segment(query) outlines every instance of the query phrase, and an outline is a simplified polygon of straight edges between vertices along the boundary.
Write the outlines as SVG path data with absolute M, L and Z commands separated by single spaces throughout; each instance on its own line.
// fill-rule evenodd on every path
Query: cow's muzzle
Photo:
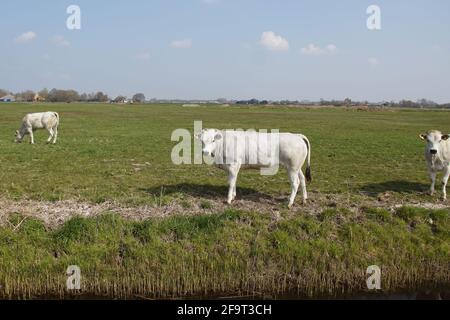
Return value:
M 435 155 L 437 154 L 437 150 L 433 149 L 431 149 L 430 152 L 430 154 Z

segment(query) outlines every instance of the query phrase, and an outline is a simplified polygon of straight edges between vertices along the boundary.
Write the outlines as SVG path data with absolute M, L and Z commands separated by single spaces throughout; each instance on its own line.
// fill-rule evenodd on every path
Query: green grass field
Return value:
M 450 111 L 388 110 L 372 112 L 330 108 L 236 107 L 205 106 L 192 108 L 170 105 L 22 104 L 0 104 L 0 198 L 3 203 L 15 204 L 14 209 L 0 208 L 0 295 L 8 297 L 30 297 L 38 295 L 65 295 L 65 270 L 70 263 L 80 265 L 84 277 L 83 292 L 89 295 L 167 297 L 248 294 L 279 296 L 290 293 L 300 296 L 336 295 L 364 290 L 366 266 L 381 264 L 384 276 L 383 289 L 390 290 L 431 285 L 450 286 L 450 212 L 438 197 L 425 194 L 429 186 L 423 154 L 424 146 L 418 135 L 432 128 L 450 132 Z M 237 203 L 228 208 L 224 203 L 226 196 L 226 175 L 221 170 L 204 165 L 172 165 L 170 154 L 175 143 L 170 140 L 172 130 L 179 128 L 193 129 L 193 120 L 202 120 L 204 127 L 271 129 L 305 134 L 311 140 L 313 183 L 307 186 L 311 201 L 302 207 L 299 194 L 293 211 L 286 208 L 290 187 L 284 170 L 274 177 L 261 177 L 258 171 L 242 171 L 238 180 Z M 179 205 L 164 218 L 142 215 L 137 219 L 128 219 L 113 210 L 105 215 L 85 218 L 77 217 L 53 223 L 51 215 L 46 224 L 30 213 L 21 212 L 20 206 L 27 202 L 29 207 L 41 203 L 64 210 L 65 200 L 92 205 L 112 202 L 136 211 L 148 206 L 162 212 Z M 55 145 L 46 145 L 47 132 L 41 130 L 35 134 L 35 145 L 13 143 L 14 133 L 26 113 L 50 110 L 60 113 L 59 142 Z
M 390 191 L 406 196 L 425 190 L 429 185 L 423 158 L 423 143 L 418 139 L 418 134 L 432 128 L 444 130 L 450 121 L 450 113 L 443 111 L 407 111 L 361 112 L 324 109 L 318 110 L 304 110 L 281 108 L 260 108 L 206 107 L 190 108 L 168 105 L 124 106 L 67 104 L 59 105 L 5 105 L 0 105 L 2 124 L 0 128 L 0 161 L 2 168 L 0 183 L 2 195 L 8 198 L 45 200 L 76 199 L 98 202 L 111 199 L 133 204 L 150 203 L 155 199 L 149 195 L 160 194 L 161 185 L 172 191 L 193 188 L 203 185 L 221 189 L 216 195 L 224 195 L 221 187 L 226 184 L 225 174 L 215 168 L 202 165 L 188 166 L 173 166 L 170 157 L 171 149 L 176 144 L 170 141 L 171 132 L 177 128 L 193 129 L 193 120 L 203 120 L 204 127 L 231 128 L 276 128 L 282 131 L 301 132 L 310 138 L 312 145 L 312 165 L 314 182 L 308 189 L 314 192 L 327 193 L 374 193 Z M 24 113 L 51 109 L 60 112 L 61 120 L 59 142 L 56 146 L 45 145 L 46 132 L 40 131 L 36 134 L 37 145 L 13 144 L 13 135 Z M 270 178 L 260 176 L 258 172 L 249 171 L 239 176 L 238 186 L 249 192 L 258 191 L 271 195 L 286 194 L 290 191 L 286 175 L 282 173 Z M 135 170 L 137 164 L 146 164 L 139 170 Z

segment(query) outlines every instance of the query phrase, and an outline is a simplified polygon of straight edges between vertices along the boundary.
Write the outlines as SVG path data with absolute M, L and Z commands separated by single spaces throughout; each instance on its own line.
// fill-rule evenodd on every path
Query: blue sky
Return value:
M 440 102 L 450 102 L 450 0 L 398 0 L 382 1 L 348 0 L 337 1 L 327 0 L 187 0 L 121 1 L 53 0 L 33 1 L 15 0 L 2 2 L 2 16 L 0 20 L 0 87 L 14 91 L 57 87 L 89 92 L 102 90 L 113 96 L 120 94 L 129 95 L 142 91 L 148 98 L 194 98 L 213 99 L 222 97 L 232 99 L 341 99 L 349 97 L 355 100 L 368 100 L 372 101 L 428 98 Z M 382 30 L 372 32 L 366 28 L 367 6 L 377 4 L 381 8 Z M 66 25 L 66 9 L 71 3 L 81 7 L 81 30 L 67 30 Z

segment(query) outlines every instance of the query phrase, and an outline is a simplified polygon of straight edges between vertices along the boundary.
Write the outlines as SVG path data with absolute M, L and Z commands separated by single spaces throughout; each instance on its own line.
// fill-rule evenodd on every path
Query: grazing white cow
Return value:
M 30 143 L 34 145 L 34 137 L 33 132 L 38 129 L 46 129 L 49 133 L 49 137 L 46 143 L 50 143 L 53 138 L 53 144 L 57 143 L 56 142 L 58 133 L 59 117 L 58 113 L 54 112 L 44 112 L 40 113 L 32 113 L 28 114 L 23 118 L 21 128 L 16 131 L 15 138 L 15 142 L 22 142 L 23 138 L 28 134 L 30 135 Z
M 425 156 L 427 164 L 429 174 L 431 181 L 431 185 L 430 192 L 432 196 L 435 190 L 435 186 L 436 176 L 438 171 L 444 171 L 443 181 L 443 198 L 445 201 L 447 197 L 446 192 L 446 188 L 447 184 L 450 174 L 450 142 L 448 134 L 443 134 L 439 131 L 433 130 L 419 136 L 422 140 L 426 141 Z
M 269 168 L 281 164 L 287 168 L 288 173 L 291 184 L 291 193 L 288 206 L 290 209 L 294 202 L 299 186 L 301 187 L 304 204 L 307 200 L 307 196 L 305 176 L 309 183 L 311 179 L 310 161 L 311 149 L 309 141 L 304 135 L 288 133 L 261 133 L 246 131 L 235 131 L 212 129 L 205 129 L 195 137 L 202 142 L 202 152 L 203 154 L 214 158 L 214 164 L 228 173 L 228 177 L 229 189 L 227 201 L 229 205 L 236 198 L 236 183 L 238 175 L 240 169 L 252 169 Z M 307 168 L 304 176 L 302 170 L 302 166 L 307 158 Z M 270 149 L 278 151 L 273 153 Z M 275 144 L 277 149 L 272 149 Z

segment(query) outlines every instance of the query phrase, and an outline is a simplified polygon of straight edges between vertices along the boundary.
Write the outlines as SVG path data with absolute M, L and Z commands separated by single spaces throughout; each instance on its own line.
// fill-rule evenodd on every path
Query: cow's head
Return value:
M 214 157 L 216 149 L 217 144 L 216 143 L 217 141 L 222 139 L 222 134 L 220 130 L 216 129 L 204 129 L 199 133 L 195 136 L 195 137 L 201 141 L 202 145 L 202 151 L 203 155 L 210 156 Z
M 23 139 L 23 134 L 22 136 L 19 130 L 16 130 L 15 135 L 15 140 L 13 140 L 17 143 L 21 143 Z
M 440 143 L 449 139 L 449 135 L 447 134 L 443 134 L 439 131 L 435 130 L 431 130 L 433 131 L 430 131 L 425 134 L 421 134 L 420 137 L 423 140 L 427 143 L 426 150 L 426 152 L 432 155 L 432 156 L 438 154 L 440 150 Z

